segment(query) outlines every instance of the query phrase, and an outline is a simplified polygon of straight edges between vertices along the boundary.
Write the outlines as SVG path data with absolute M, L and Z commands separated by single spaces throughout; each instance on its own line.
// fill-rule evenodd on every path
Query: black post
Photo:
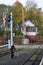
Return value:
M 14 46 L 11 46 L 11 59 L 13 59 L 14 53 Z

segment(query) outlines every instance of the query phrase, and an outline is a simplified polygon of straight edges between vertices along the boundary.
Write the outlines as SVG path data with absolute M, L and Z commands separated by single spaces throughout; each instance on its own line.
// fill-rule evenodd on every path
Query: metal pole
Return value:
M 12 12 L 10 12 L 11 18 L 10 17 L 11 21 L 10 19 L 11 25 L 11 59 L 13 59 L 14 53 L 13 55 L 14 51 L 13 48 L 14 50 L 13 40 L 13 25 L 12 16 Z
M 13 46 L 13 25 L 12 16 L 12 12 L 10 12 L 11 18 L 10 23 L 11 21 L 11 46 Z

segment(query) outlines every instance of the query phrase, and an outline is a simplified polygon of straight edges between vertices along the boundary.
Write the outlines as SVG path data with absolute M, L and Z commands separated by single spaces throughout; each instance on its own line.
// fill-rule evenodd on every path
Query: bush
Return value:
M 19 35 L 19 37 L 23 37 L 23 35 Z
M 21 35 L 23 36 L 23 33 L 21 31 L 20 34 Z
M 21 32 L 17 35 L 15 36 L 17 37 L 23 37 L 24 36 L 22 32 Z
M 0 36 L 3 36 L 4 34 L 4 30 L 0 31 Z

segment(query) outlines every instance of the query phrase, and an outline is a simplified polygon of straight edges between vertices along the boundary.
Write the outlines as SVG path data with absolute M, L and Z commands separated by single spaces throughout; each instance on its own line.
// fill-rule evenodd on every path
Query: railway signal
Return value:
M 14 47 L 13 42 L 13 22 L 12 17 L 12 13 L 11 11 L 9 15 L 7 19 L 6 16 L 6 14 L 3 18 L 4 27 L 5 27 L 5 23 L 6 21 L 10 22 L 10 25 L 11 37 L 12 38 L 8 39 L 8 48 L 10 49 L 11 47 L 11 58 L 13 58 L 13 54 L 14 50 L 13 52 Z
M 11 20 L 11 13 L 8 17 L 8 22 L 12 21 Z

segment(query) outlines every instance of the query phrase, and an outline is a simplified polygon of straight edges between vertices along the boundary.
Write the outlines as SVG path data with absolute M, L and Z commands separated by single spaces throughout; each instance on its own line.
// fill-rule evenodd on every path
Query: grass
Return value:
M 2 60 L 0 60 L 0 63 L 4 63 L 4 61 Z
M 31 49 L 25 48 L 18 48 L 18 51 L 26 51 Z
M 34 55 L 29 59 L 32 60 L 34 61 L 36 59 L 37 55 Z

